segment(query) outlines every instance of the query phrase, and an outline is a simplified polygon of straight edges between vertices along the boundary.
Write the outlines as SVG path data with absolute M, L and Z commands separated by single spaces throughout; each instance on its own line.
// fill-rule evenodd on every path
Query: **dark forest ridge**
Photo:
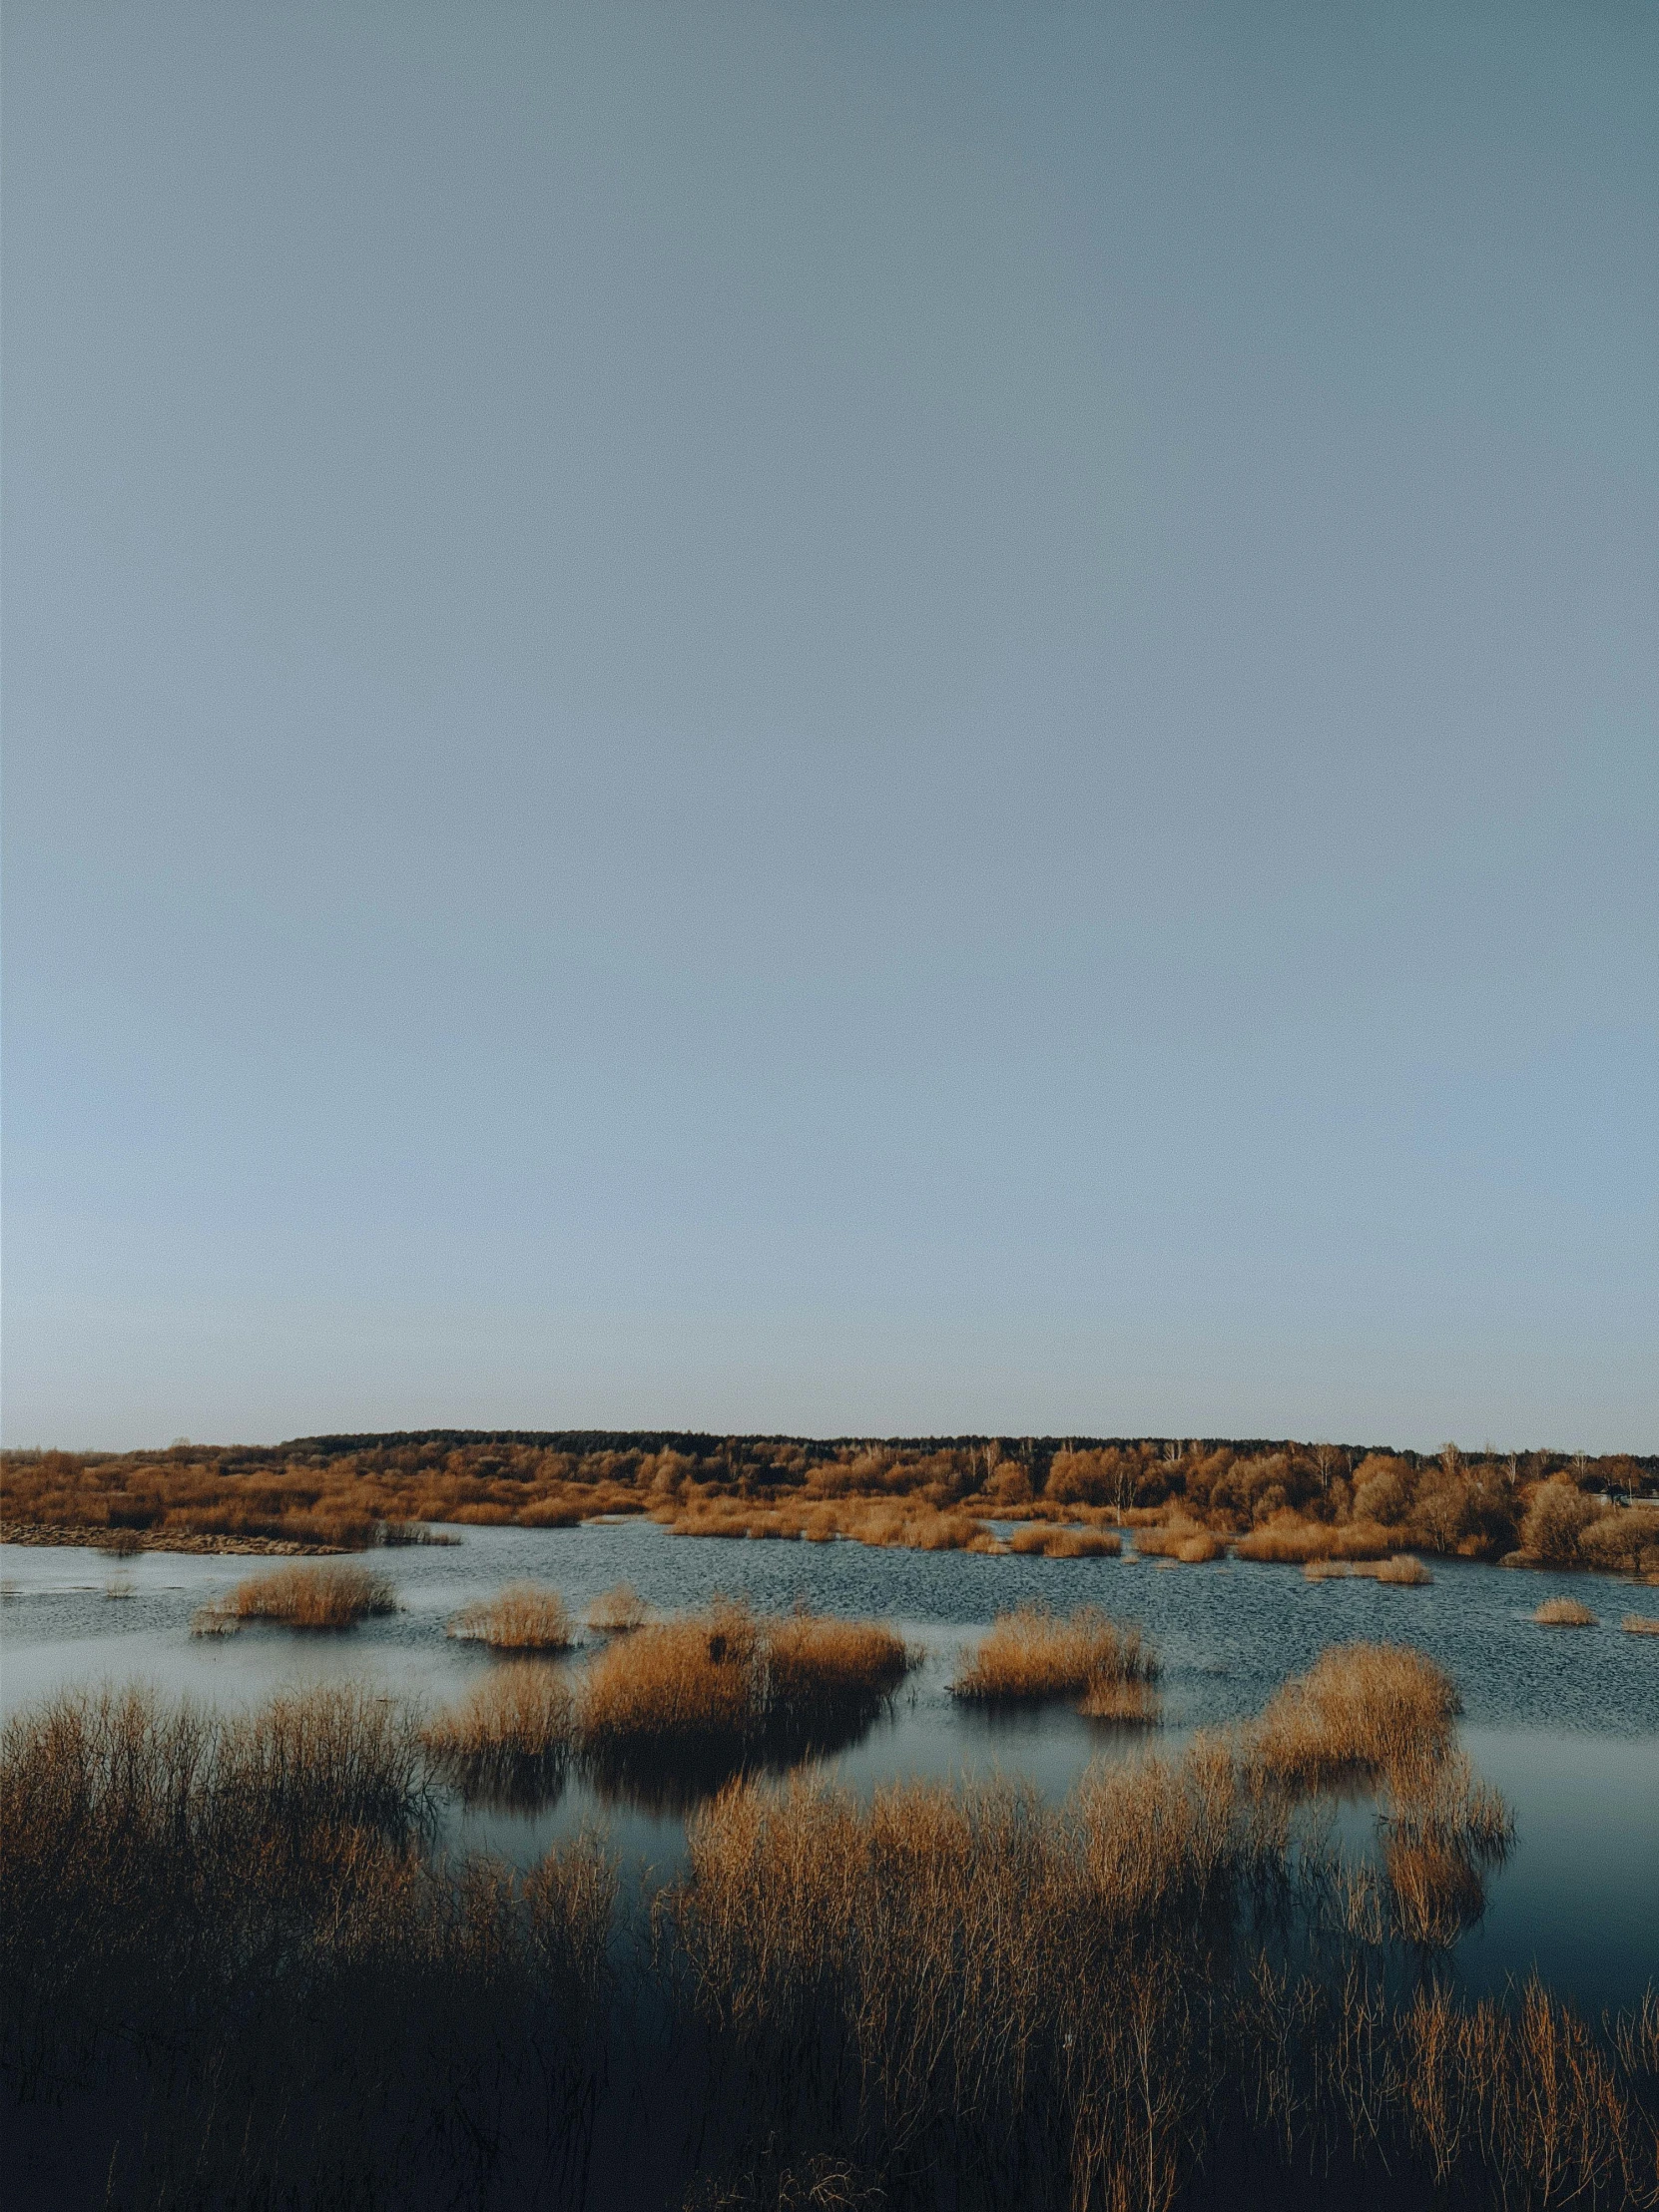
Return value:
M 1302 1565 L 1317 1559 L 1377 1560 L 1410 1549 L 1463 1558 L 1659 1573 L 1659 1456 L 1401 1450 L 1286 1439 L 1025 1437 L 814 1438 L 667 1431 L 430 1429 L 398 1433 L 317 1435 L 272 1446 L 210 1446 L 181 1441 L 161 1452 L 12 1451 L 3 1457 L 5 1533 L 15 1540 L 93 1542 L 116 1548 L 351 1548 L 418 1539 L 429 1523 L 565 1528 L 605 1515 L 638 1514 L 689 1535 L 857 1540 L 925 1549 L 1004 1550 L 1006 1521 L 1134 1527 L 1139 1549 L 1190 1563 L 1221 1555 Z

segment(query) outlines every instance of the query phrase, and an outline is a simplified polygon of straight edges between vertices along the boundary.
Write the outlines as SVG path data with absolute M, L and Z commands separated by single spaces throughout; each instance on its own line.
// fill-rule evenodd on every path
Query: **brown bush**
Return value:
M 1621 1621 L 1621 1629 L 1627 1633 L 1643 1635 L 1659 1635 L 1659 1618 L 1631 1613 L 1624 1616 Z
M 453 1638 L 484 1642 L 496 1650 L 557 1652 L 573 1648 L 575 1631 L 562 1597 L 556 1591 L 527 1581 L 505 1585 L 493 1599 L 467 1606 L 448 1623 L 447 1634 Z
M 433 1718 L 422 1731 L 422 1743 L 438 1774 L 469 1797 L 486 1796 L 513 1802 L 542 1801 L 562 1776 L 573 1739 L 573 1701 L 569 1686 L 557 1669 L 519 1660 L 494 1670 L 461 1701 Z
M 1569 1482 L 1549 1481 L 1537 1487 L 1520 1526 L 1521 1549 L 1536 1560 L 1555 1565 L 1572 1564 L 1578 1557 L 1581 1536 L 1600 1515 L 1603 1509 Z
M 1576 1599 L 1559 1597 L 1542 1602 L 1531 1615 L 1534 1622 L 1541 1625 L 1579 1627 L 1598 1625 L 1596 1616 L 1588 1607 Z
M 254 1577 L 239 1584 L 231 1593 L 202 1607 L 191 1624 L 197 1634 L 224 1633 L 250 1621 L 268 1621 L 305 1630 L 337 1630 L 352 1627 L 364 1618 L 390 1614 L 398 1609 L 391 1582 L 362 1568 L 344 1565 L 335 1567 L 294 1566 Z
M 1426 1655 L 1404 1646 L 1357 1643 L 1329 1648 L 1306 1674 L 1288 1680 L 1247 1735 L 1247 1758 L 1270 1777 L 1296 1788 L 1322 1788 L 1349 1778 L 1372 1779 L 1411 1764 L 1444 1757 L 1460 1702 L 1453 1683 Z
M 971 1701 L 1036 1701 L 1091 1694 L 1102 1685 L 1128 1682 L 1149 1683 L 1158 1677 L 1158 1660 L 1137 1627 L 1122 1627 L 1091 1606 L 1083 1606 L 1066 1619 L 1037 1606 L 998 1615 L 991 1630 L 960 1657 L 951 1685 L 954 1696 Z
M 591 1602 L 587 1614 L 587 1623 L 590 1628 L 605 1634 L 625 1634 L 644 1626 L 649 1618 L 649 1609 L 630 1584 L 620 1583 Z
M 1357 1521 L 1344 1524 L 1310 1521 L 1287 1513 L 1250 1532 L 1235 1545 L 1235 1557 L 1258 1562 L 1305 1564 L 1313 1559 L 1374 1560 L 1387 1557 L 1395 1547 L 1392 1533 L 1378 1523 Z

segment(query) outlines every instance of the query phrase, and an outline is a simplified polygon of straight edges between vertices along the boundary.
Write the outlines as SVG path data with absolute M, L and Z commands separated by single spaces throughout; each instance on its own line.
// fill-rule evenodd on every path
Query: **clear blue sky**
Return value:
M 1292 1433 L 1406 1442 L 1659 1448 L 1659 10 L 1648 4 L 833 5 L 180 5 L 10 0 L 5 23 L 6 1438 L 113 1445 L 440 1423 L 865 1431 Z

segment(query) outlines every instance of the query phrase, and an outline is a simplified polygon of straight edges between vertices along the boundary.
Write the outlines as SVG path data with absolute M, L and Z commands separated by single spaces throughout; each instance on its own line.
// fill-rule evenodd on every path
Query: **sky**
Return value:
M 5 1440 L 103 1448 L 422 1426 L 682 1426 L 726 1432 L 1286 1435 L 1406 1444 L 1659 1450 L 1659 9 L 1582 0 L 729 6 L 9 1 L 4 28 Z

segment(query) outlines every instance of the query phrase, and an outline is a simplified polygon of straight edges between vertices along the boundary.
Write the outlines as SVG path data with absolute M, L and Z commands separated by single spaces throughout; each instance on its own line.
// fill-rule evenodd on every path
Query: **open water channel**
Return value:
M 680 1537 L 641 1520 L 554 1531 L 466 1528 L 458 1545 L 378 1552 L 368 1562 L 394 1582 L 401 1610 L 336 1636 L 252 1626 L 229 1638 L 192 1638 L 196 1607 L 276 1560 L 147 1552 L 119 1565 L 79 1548 L 0 1546 L 0 1707 L 10 1714 L 63 1688 L 140 1681 L 221 1705 L 257 1701 L 279 1690 L 348 1677 L 420 1704 L 448 1701 L 496 1662 L 486 1650 L 445 1637 L 449 1617 L 516 1578 L 558 1587 L 578 1618 L 592 1597 L 625 1580 L 662 1613 L 700 1607 L 722 1592 L 770 1610 L 793 1606 L 888 1621 L 927 1653 L 887 1716 L 826 1766 L 859 1793 L 896 1778 L 1007 1775 L 1062 1795 L 1093 1758 L 1132 1758 L 1178 1747 L 1193 1730 L 1245 1719 L 1329 1644 L 1361 1638 L 1413 1643 L 1446 1667 L 1462 1691 L 1464 1748 L 1516 1815 L 1516 1850 L 1491 1880 L 1485 1918 L 1458 1945 L 1457 1968 L 1471 1988 L 1496 1987 L 1532 1968 L 1591 2010 L 1633 2002 L 1659 1973 L 1659 1638 L 1621 1633 L 1622 1613 L 1659 1611 L 1654 1593 L 1600 1577 L 1558 1576 L 1439 1561 L 1427 1587 L 1382 1587 L 1366 1578 L 1309 1583 L 1293 1568 L 1221 1563 L 1161 1569 L 1148 1560 L 1066 1560 Z M 1086 1601 L 1146 1630 L 1161 1655 L 1166 1726 L 1149 1738 L 1089 1723 L 1062 1705 L 1009 1716 L 957 1704 L 947 1687 L 956 1652 L 1001 1610 L 1039 1599 L 1062 1611 Z M 599 1825 L 629 1860 L 667 1872 L 684 1849 L 681 1817 L 600 1795 L 575 1771 L 555 1800 L 528 1814 L 454 1808 L 446 1824 L 450 1844 L 531 1862 L 555 1837 Z M 1601 1617 L 1597 1628 L 1545 1629 L 1529 1617 L 1545 1596 L 1583 1598 Z M 1354 1806 L 1338 1817 L 1347 1831 L 1363 1834 L 1370 1811 Z

